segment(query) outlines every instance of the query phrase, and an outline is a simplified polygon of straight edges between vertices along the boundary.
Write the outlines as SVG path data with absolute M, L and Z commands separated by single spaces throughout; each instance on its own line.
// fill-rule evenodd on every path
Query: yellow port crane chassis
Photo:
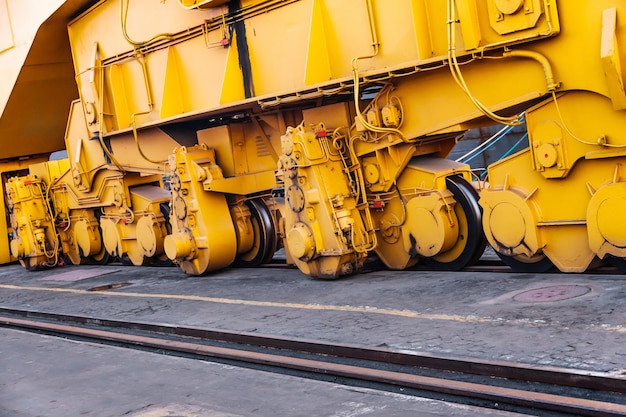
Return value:
M 252 267 L 268 261 L 279 247 L 284 247 L 288 261 L 310 276 L 328 279 L 357 272 L 372 253 L 390 269 L 403 270 L 422 262 L 438 269 L 459 269 L 477 260 L 487 241 L 505 262 L 521 270 L 581 272 L 603 260 L 623 268 L 626 259 L 625 188 L 621 170 L 626 152 L 626 95 L 624 89 L 626 5 L 617 0 L 599 2 L 542 0 L 276 0 L 236 1 L 68 0 L 29 19 L 25 57 L 14 61 L 16 47 L 0 31 L 0 45 L 10 45 L 0 56 L 0 63 L 14 62 L 16 78 L 2 93 L 7 103 L 0 118 L 0 141 L 17 143 L 5 156 L 7 173 L 16 172 L 15 163 L 36 156 L 6 183 L 10 256 L 4 247 L 3 260 L 18 259 L 27 269 L 55 265 L 62 258 L 71 263 L 104 262 L 112 255 L 134 265 L 175 263 L 188 274 L 201 275 L 233 264 Z M 445 158 L 466 130 L 495 123 L 527 126 L 529 148 L 489 166 L 487 181 L 475 181 L 469 166 Z M 7 0 L 6 19 L 12 28 L 22 25 L 11 12 L 30 3 Z M 68 158 L 42 163 L 42 155 L 64 147 Z M 55 103 L 42 107 L 46 117 L 36 117 L 30 104 L 48 99 Z M 35 65 L 51 79 L 35 82 L 28 75 Z M 70 117 L 57 114 L 64 103 Z

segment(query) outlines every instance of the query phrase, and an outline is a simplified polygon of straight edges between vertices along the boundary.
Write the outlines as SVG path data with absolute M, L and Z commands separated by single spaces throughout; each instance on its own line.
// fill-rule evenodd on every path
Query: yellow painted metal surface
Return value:
M 329 135 L 324 124 L 308 127 L 300 126 L 289 130 L 282 138 L 282 155 L 279 164 L 279 174 L 284 182 L 286 203 L 284 225 L 286 235 L 285 248 L 298 267 L 311 275 L 328 278 L 349 274 L 361 268 L 369 251 L 376 247 L 376 237 L 374 227 L 366 201 L 360 200 L 366 196 L 356 192 L 356 188 L 364 186 L 363 179 L 354 168 L 355 160 L 348 152 L 344 142 L 345 137 Z
M 0 208 L 5 214 L 5 216 L 0 216 L 0 231 L 5 232 L 8 239 L 0 238 L 0 264 L 3 264 L 18 260 L 11 254 L 10 241 L 15 234 L 12 224 L 12 212 L 6 198 L 0 200 Z M 28 173 L 28 167 L 30 163 L 43 162 L 48 158 L 34 157 L 27 160 L 14 160 L 0 164 L 1 170 L 0 175 L 3 184 L 11 178 L 18 176 L 22 176 Z M 4 186 L 2 189 L 5 190 Z
M 602 23 L 601 58 L 607 81 L 609 88 L 609 95 L 613 103 L 614 110 L 622 110 L 626 109 L 626 96 L 624 80 L 624 74 L 622 70 L 623 52 L 620 54 L 620 46 L 617 36 L 617 8 L 608 8 L 603 10 Z
M 46 219 L 59 236 L 41 234 L 42 227 L 18 225 L 26 236 L 13 244 L 23 263 L 40 263 L 41 253 L 57 244 L 72 263 L 117 256 L 136 265 L 170 259 L 195 276 L 237 263 L 250 267 L 266 260 L 282 241 L 289 260 L 310 276 L 333 278 L 358 271 L 372 251 L 391 269 L 406 269 L 422 261 L 443 269 L 458 269 L 473 261 L 482 248 L 483 236 L 507 259 L 531 265 L 547 259 L 563 271 L 582 272 L 597 259 L 626 258 L 619 217 L 626 199 L 621 171 L 626 155 L 625 113 L 626 7 L 621 1 L 547 0 L 245 0 L 227 3 L 221 0 L 105 0 L 97 2 L 70 0 L 15 18 L 16 2 L 5 0 L 8 13 L 0 13 L 0 22 L 11 22 L 12 41 L 5 26 L 0 31 L 0 62 L 22 54 L 11 67 L 10 87 L 0 90 L 7 103 L 0 117 L 0 140 L 20 143 L 0 158 L 42 154 L 65 146 L 69 155 L 64 162 L 33 165 L 30 171 L 47 191 L 36 199 L 11 190 L 21 211 L 29 198 L 36 202 L 32 219 Z M 529 149 L 489 167 L 488 184 L 473 186 L 469 167 L 445 159 L 459 137 L 468 129 L 493 123 L 528 126 Z M 19 47 L 15 29 L 21 21 L 25 42 Z M 49 78 L 27 78 L 35 70 Z
M 234 226 L 230 219 L 230 212 L 224 194 L 204 192 L 203 182 L 223 176 L 215 161 L 215 153 L 204 145 L 191 148 L 179 148 L 173 155 L 170 161 L 170 168 L 173 172 L 170 222 L 172 226 L 172 234 L 167 236 L 164 243 L 167 256 L 178 263 L 187 274 L 198 275 L 228 266 L 234 261 L 237 251 L 237 240 Z
M 505 255 L 530 257 L 543 253 L 563 272 L 581 272 L 588 268 L 595 257 L 604 258 L 608 255 L 624 258 L 624 252 L 620 247 L 623 236 L 620 228 L 621 216 L 617 215 L 623 197 L 623 178 L 621 173 L 626 149 L 622 131 L 626 123 L 626 113 L 613 111 L 611 100 L 590 92 L 571 92 L 528 110 L 529 150 L 490 167 L 489 177 L 491 188 L 481 193 L 481 201 L 484 211 L 483 223 L 486 235 L 491 245 Z
M 56 238 L 56 230 L 52 213 L 46 197 L 46 184 L 41 180 L 33 176 L 18 178 L 13 178 L 9 181 L 7 190 L 9 207 L 13 212 L 11 225 L 14 235 L 10 245 L 12 257 L 19 259 L 23 266 L 28 269 L 37 269 L 43 267 L 56 265 L 59 259 L 60 253 Z
M 66 24 L 75 13 L 95 1 L 81 0 L 51 0 L 43 2 L 35 0 L 2 0 L 0 4 L 0 144 L 0 159 L 42 154 L 63 149 L 63 138 L 70 102 L 78 97 Z
M 236 17 L 224 16 L 225 7 L 184 10 L 174 2 L 145 5 L 146 1 L 110 0 L 102 3 L 70 24 L 70 35 L 81 96 L 85 104 L 97 108 L 102 115 L 102 130 L 112 133 L 135 125 L 140 126 L 162 119 L 190 114 L 219 112 L 243 102 L 250 97 L 260 97 L 273 103 L 273 97 L 284 96 L 293 99 L 298 91 L 306 91 L 317 85 L 332 92 L 337 82 L 352 79 L 353 59 L 361 57 L 362 75 L 373 74 L 415 66 L 432 66 L 448 57 L 448 44 L 445 8 L 424 1 L 413 4 L 397 0 L 378 5 L 370 1 L 350 0 L 339 2 L 318 0 L 246 2 Z M 480 52 L 529 39 L 555 35 L 560 31 L 556 5 L 534 4 L 531 20 L 526 12 L 523 25 L 516 23 L 517 13 L 510 13 L 499 24 L 511 26 L 508 33 L 494 36 L 489 17 L 493 2 L 464 1 L 455 2 L 459 19 L 457 53 Z M 494 97 L 493 101 L 511 105 L 510 100 L 529 99 L 519 92 L 501 89 L 509 98 Z M 430 82 L 436 89 L 447 88 L 449 80 Z M 502 73 L 503 82 L 511 84 L 504 71 L 490 70 L 492 77 Z M 522 82 L 520 89 L 530 94 L 535 90 Z M 476 70 L 481 80 L 486 71 Z M 120 10 L 124 12 L 125 19 L 120 19 Z

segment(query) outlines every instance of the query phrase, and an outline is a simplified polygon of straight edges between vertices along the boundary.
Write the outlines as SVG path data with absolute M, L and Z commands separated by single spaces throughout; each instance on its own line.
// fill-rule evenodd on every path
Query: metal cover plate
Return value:
M 588 293 L 591 292 L 591 288 L 586 286 L 578 285 L 557 285 L 555 286 L 551 286 L 525 291 L 514 296 L 513 299 L 514 301 L 531 303 L 560 301 L 579 297 Z
M 73 282 L 94 277 L 108 274 L 119 271 L 118 269 L 112 270 L 90 269 L 77 269 L 66 272 L 52 275 L 37 279 L 43 281 L 56 281 Z

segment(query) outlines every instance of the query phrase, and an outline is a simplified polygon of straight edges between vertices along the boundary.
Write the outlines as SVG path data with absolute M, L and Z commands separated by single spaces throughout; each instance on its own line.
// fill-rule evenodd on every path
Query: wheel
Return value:
M 161 255 L 156 255 L 152 257 L 148 258 L 148 265 L 158 267 L 169 267 L 174 266 L 174 263 L 168 258 L 166 254 L 159 254 Z
M 48 259 L 43 256 L 33 257 L 23 258 L 19 260 L 20 264 L 26 269 L 30 271 L 38 271 L 46 269 L 46 267 L 50 267 L 55 266 L 47 263 Z
M 169 267 L 174 266 L 174 262 L 169 259 L 165 253 L 160 253 L 148 258 L 148 264 L 152 266 L 161 267 Z M 160 203 L 160 210 L 163 215 L 165 219 L 165 227 L 167 235 L 170 235 L 172 232 L 170 221 L 170 206 L 169 202 Z
M 150 258 L 138 256 L 135 257 L 135 259 L 131 259 L 131 257 L 127 255 L 129 254 L 125 254 L 118 258 L 120 263 L 124 266 L 148 266 L 149 264 L 149 260 Z
M 111 257 L 106 251 L 104 247 L 104 245 L 102 245 L 102 247 L 99 253 L 94 255 L 89 256 L 87 259 L 87 263 L 93 265 L 104 265 L 108 264 L 111 258 Z
M 77 262 L 76 263 L 76 258 L 72 257 L 65 253 L 61 255 L 61 259 L 64 265 L 70 265 L 75 266 L 80 265 L 87 262 L 83 259 L 82 258 Z
M 100 223 L 100 218 L 103 213 L 99 210 L 94 210 L 94 216 L 98 223 L 98 232 L 100 236 L 100 251 L 96 254 L 91 255 L 87 259 L 88 264 L 95 265 L 105 265 L 109 263 L 111 259 L 110 254 L 106 251 L 105 246 L 102 239 L 102 229 Z
M 160 211 L 163 216 L 164 216 L 165 220 L 165 225 L 167 232 L 167 234 L 171 234 L 172 230 L 170 222 L 170 217 L 171 211 L 169 202 L 164 202 L 159 204 Z
M 540 273 L 547 272 L 554 268 L 554 264 L 543 254 L 538 254 L 531 257 L 528 257 L 524 255 L 512 256 L 504 255 L 496 251 L 497 256 L 507 265 L 517 272 L 534 273 Z
M 80 265 L 87 262 L 86 261 L 86 260 L 82 258 L 74 256 L 70 256 L 69 254 L 65 253 L 64 252 L 61 256 L 64 265 L 71 265 L 75 266 Z
M 613 256 L 609 256 L 607 259 L 610 265 L 614 266 L 620 273 L 625 274 L 626 274 L 626 258 L 617 257 Z
M 252 249 L 245 253 L 238 255 L 235 261 L 235 265 L 239 267 L 256 267 L 262 264 L 270 262 L 277 248 L 277 241 L 276 230 L 273 218 L 265 203 L 260 198 L 246 201 L 246 203 L 251 213 L 251 219 L 254 235 L 254 241 Z
M 486 241 L 482 228 L 482 210 L 478 203 L 478 193 L 466 180 L 459 176 L 451 176 L 446 178 L 448 190 L 451 191 L 457 203 L 454 208 L 458 223 L 459 230 L 457 242 L 450 250 L 428 258 L 424 258 L 424 263 L 434 269 L 455 271 L 477 262 L 482 255 L 486 246 Z

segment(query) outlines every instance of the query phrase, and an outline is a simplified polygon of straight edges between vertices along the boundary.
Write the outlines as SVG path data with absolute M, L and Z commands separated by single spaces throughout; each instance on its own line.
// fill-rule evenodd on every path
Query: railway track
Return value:
M 509 273 L 563 273 L 553 266 L 537 271 L 533 264 L 525 265 L 519 262 L 513 267 L 507 264 L 497 256 L 494 250 L 488 246 L 481 257 L 473 264 L 460 269 L 461 272 Z M 596 275 L 622 275 L 625 273 L 614 265 L 607 262 L 603 262 L 598 262 L 588 269 L 585 273 Z M 277 252 L 272 260 L 268 263 L 262 264 L 255 268 L 266 268 L 289 269 L 297 270 L 296 266 L 292 264 L 287 264 L 283 248 Z M 373 252 L 368 258 L 363 267 L 358 273 L 367 273 L 382 270 L 388 270 Z M 442 271 L 425 262 L 420 262 L 409 270 L 415 271 Z
M 502 262 L 497 260 L 481 260 L 473 265 L 462 268 L 459 272 L 474 272 L 497 273 L 536 273 L 531 271 L 516 270 Z M 587 271 L 584 273 L 596 275 L 624 275 L 619 269 L 610 265 L 603 265 Z M 298 270 L 295 265 L 288 264 L 282 259 L 274 259 L 272 262 L 258 266 L 257 268 L 266 268 L 289 269 Z M 366 273 L 387 269 L 376 259 L 367 262 L 359 273 Z M 419 264 L 411 269 L 415 271 L 439 271 L 427 265 Z M 542 272 L 543 274 L 554 273 L 563 273 L 555 269 L 551 271 Z
M 456 359 L 343 344 L 329 344 L 311 340 L 280 338 L 197 328 L 112 320 L 14 309 L 0 308 L 0 326 L 95 342 L 221 362 L 348 384 L 370 387 L 462 403 L 539 415 L 626 416 L 626 379 L 575 370 L 532 366 L 512 363 Z

